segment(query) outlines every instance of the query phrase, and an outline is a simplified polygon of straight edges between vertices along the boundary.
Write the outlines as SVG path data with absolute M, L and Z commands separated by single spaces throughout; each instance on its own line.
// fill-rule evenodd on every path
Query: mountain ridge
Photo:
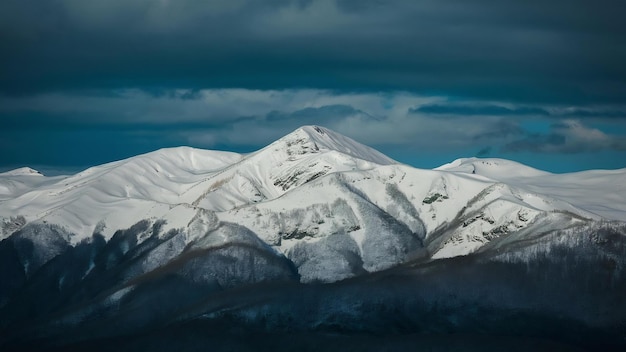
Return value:
M 185 147 L 163 149 L 135 157 L 90 168 L 39 189 L 23 192 L 12 200 L 10 194 L 5 196 L 3 207 L 0 207 L 0 216 L 25 215 L 20 213 L 26 208 L 36 208 L 36 204 L 42 205 L 25 216 L 31 220 L 44 218 L 69 202 L 97 203 L 142 202 L 154 203 L 152 208 L 187 204 L 192 207 L 200 207 L 219 212 L 250 204 L 272 200 L 295 188 L 331 173 L 375 169 L 383 165 L 400 165 L 392 159 L 351 139 L 319 126 L 303 126 L 259 151 L 246 155 L 227 152 L 209 151 Z M 470 158 L 458 160 L 432 170 L 436 172 L 472 174 L 477 180 L 481 175 L 498 182 L 510 183 L 511 179 L 523 176 L 526 183 L 512 182 L 513 187 L 526 188 L 528 179 L 553 175 L 515 162 L 503 160 Z M 441 179 L 438 185 L 432 184 L 429 197 L 441 197 L 433 201 L 442 201 L 446 190 L 434 190 L 446 186 Z M 611 219 L 619 219 L 626 211 L 626 207 L 594 214 Z M 549 196 L 578 206 L 571 197 L 564 199 L 557 194 Z M 152 217 L 162 215 L 166 210 L 152 212 L 146 209 L 145 216 Z M 78 200 L 70 198 L 64 202 L 61 196 L 73 192 L 77 194 Z M 100 220 L 97 212 L 91 221 L 92 231 Z M 531 191 L 540 194 L 541 187 L 531 184 Z M 594 210 L 601 208 L 598 204 L 590 204 Z M 619 178 L 620 173 L 615 171 L 612 178 Z M 51 209 L 45 209 L 48 204 L 57 204 Z M 484 167 L 476 173 L 476 164 Z M 100 189 L 99 194 L 85 194 Z M 593 198 L 586 194 L 577 198 Z M 74 217 L 80 217 L 81 213 L 75 212 Z M 105 183 L 99 189 L 97 183 Z M 60 190 L 57 185 L 64 183 Z M 508 177 L 504 173 L 515 174 Z M 598 171 L 602 177 L 607 176 Z
M 245 155 L 188 148 L 168 148 L 92 168 L 68 177 L 0 175 L 0 301 L 0 348 L 5 338 L 19 348 L 25 340 L 54 346 L 151 331 L 176 322 L 212 322 L 239 331 L 249 326 L 255 331 L 335 331 L 398 333 L 395 327 L 412 332 L 470 331 L 475 328 L 507 334 L 501 325 L 518 331 L 519 325 L 554 324 L 538 307 L 568 322 L 557 332 L 570 341 L 569 322 L 586 333 L 604 329 L 621 341 L 614 328 L 626 314 L 621 293 L 626 286 L 626 178 L 623 173 L 598 171 L 560 175 L 547 173 L 501 159 L 461 159 L 433 170 L 417 169 L 395 161 L 355 141 L 319 126 L 304 126 L 256 152 Z M 564 286 L 571 297 L 566 302 L 557 294 Z M 511 310 L 523 315 L 510 321 Z

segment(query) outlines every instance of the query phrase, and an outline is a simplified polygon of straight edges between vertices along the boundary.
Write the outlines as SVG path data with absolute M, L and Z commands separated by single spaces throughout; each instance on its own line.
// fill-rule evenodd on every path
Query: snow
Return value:
M 514 161 L 504 159 L 492 158 L 481 158 L 473 157 L 471 158 L 462 158 L 436 168 L 435 170 L 459 172 L 472 173 L 486 176 L 493 179 L 500 180 L 503 178 L 524 176 L 528 177 L 546 175 L 551 174 Z
M 347 137 L 325 128 L 318 126 L 304 126 L 293 132 L 297 134 L 303 133 L 321 149 L 333 150 L 367 162 L 368 161 L 381 165 L 393 164 L 397 163 L 392 159 L 374 149 L 370 148 Z
M 22 187 L 4 195 L 5 200 L 0 206 L 0 218 L 22 215 L 29 221 L 37 220 L 60 224 L 76 235 L 71 242 L 75 243 L 90 235 L 101 220 L 108 224 L 103 234 L 108 238 L 118 229 L 125 228 L 144 218 L 162 217 L 174 206 L 180 204 L 180 195 L 197 183 L 212 174 L 240 160 L 243 156 L 235 153 L 203 150 L 185 147 L 158 150 L 154 152 L 90 168 L 69 177 L 58 177 L 50 178 L 38 176 L 41 181 L 26 190 Z M 21 185 L 27 185 L 25 179 L 32 176 L 11 177 L 3 176 L 0 180 L 0 185 L 12 185 L 19 181 Z
M 57 224 L 68 234 L 70 244 L 75 244 L 91 236 L 96 229 L 108 240 L 117 230 L 128 228 L 141 220 L 165 220 L 161 235 L 172 229 L 181 230 L 175 248 L 231 243 L 237 240 L 235 234 L 252 234 L 264 243 L 301 266 L 303 281 L 334 281 L 353 276 L 359 272 L 380 270 L 427 252 L 434 259 L 470 254 L 491 243 L 542 223 L 547 214 L 564 213 L 562 223 L 603 219 L 626 220 L 626 170 L 598 170 L 567 174 L 552 174 L 508 160 L 468 158 L 456 160 L 433 170 L 423 170 L 400 164 L 371 148 L 323 127 L 304 126 L 256 152 L 247 155 L 182 147 L 165 149 L 90 168 L 71 176 L 46 177 L 26 168 L 0 174 L 0 240 L 24 225 L 15 217 L 23 217 L 27 222 Z M 226 230 L 223 224 L 237 224 L 244 232 Z M 161 263 L 160 258 L 151 258 L 152 263 Z
M 460 159 L 435 169 L 445 171 L 459 173 L 471 173 L 473 169 L 476 175 L 482 175 L 494 180 L 502 182 L 539 195 L 561 201 L 579 209 L 583 209 L 600 217 L 613 220 L 626 221 L 626 169 L 610 170 L 592 170 L 580 172 L 560 174 L 554 174 L 542 171 L 508 160 L 488 158 L 482 159 L 474 158 Z
M 15 198 L 21 195 L 45 184 L 53 183 L 63 178 L 63 176 L 51 177 L 47 177 L 35 170 L 27 167 L 25 167 L 2 173 L 0 173 L 0 202 L 6 200 Z
M 377 151 L 322 127 L 312 126 L 304 126 L 262 149 L 247 156 L 239 162 L 196 185 L 182 197 L 182 202 L 186 202 L 216 211 L 226 211 L 236 207 L 265 200 L 272 200 L 299 186 L 330 173 L 354 170 L 368 170 L 380 165 L 395 164 L 396 162 Z
M 0 177 L 7 176 L 44 176 L 43 174 L 36 170 L 28 167 L 24 167 L 12 170 L 2 173 L 0 173 Z
M 75 243 L 90 235 L 101 220 L 107 224 L 103 234 L 107 239 L 118 229 L 128 227 L 143 218 L 164 218 L 171 208 L 181 204 L 215 211 L 225 211 L 248 204 L 277 198 L 289 190 L 328 173 L 359 169 L 371 169 L 380 164 L 391 164 L 396 162 L 377 151 L 329 130 L 315 126 L 304 126 L 259 151 L 245 156 L 235 153 L 203 150 L 185 147 L 163 149 L 128 159 L 90 168 L 70 177 L 50 178 L 50 182 L 46 182 L 14 185 L 16 181 L 7 178 L 21 176 L 25 171 L 13 172 L 4 176 L 0 185 L 4 202 L 0 208 L 0 217 L 23 216 L 29 221 L 38 220 L 61 224 L 70 232 L 77 234 L 73 241 Z M 173 221 L 178 225 L 185 221 Z

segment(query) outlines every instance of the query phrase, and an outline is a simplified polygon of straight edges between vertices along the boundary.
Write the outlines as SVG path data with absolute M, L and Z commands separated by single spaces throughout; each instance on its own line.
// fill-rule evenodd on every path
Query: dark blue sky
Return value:
M 476 156 L 503 157 L 555 172 L 626 167 L 626 24 L 622 18 L 626 3 L 620 0 L 489 1 L 485 0 L 414 1 L 344 0 L 206 0 L 115 0 L 105 1 L 69 0 L 2 0 L 0 8 L 0 170 L 27 165 L 53 173 L 98 164 L 165 147 L 182 145 L 247 152 L 260 148 L 303 124 L 323 125 L 376 148 L 398 160 L 419 167 L 433 167 L 459 157 Z

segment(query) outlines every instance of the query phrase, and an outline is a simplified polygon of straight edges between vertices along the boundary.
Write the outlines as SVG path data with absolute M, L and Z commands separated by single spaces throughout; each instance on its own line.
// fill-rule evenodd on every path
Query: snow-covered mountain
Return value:
M 361 270 L 377 271 L 416 257 L 442 258 L 468 254 L 478 250 L 492 240 L 527 228 L 541 227 L 558 212 L 569 227 L 600 219 L 626 220 L 626 170 L 600 171 L 562 175 L 549 174 L 511 161 L 496 159 L 460 159 L 433 170 L 422 170 L 403 165 L 362 144 L 322 127 L 304 126 L 255 153 L 247 155 L 182 147 L 160 150 L 128 159 L 91 168 L 70 177 L 46 178 L 35 170 L 24 168 L 0 175 L 4 199 L 0 205 L 0 217 L 3 223 L 2 238 L 6 238 L 27 224 L 55 224 L 64 232 L 64 239 L 72 246 L 89 239 L 96 232 L 108 240 L 118 231 L 128 228 L 142 220 L 162 223 L 160 231 L 180 230 L 186 233 L 186 246 L 201 241 L 208 231 L 225 223 L 243 226 L 278 253 L 296 262 L 303 281 L 333 281 L 354 275 Z M 206 216 L 215 223 L 198 228 L 194 224 Z M 355 269 L 347 257 L 359 258 L 363 266 Z
M 27 167 L 0 175 L 0 282 L 8 283 L 0 289 L 0 316 L 6 317 L 4 327 L 29 323 L 31 316 L 25 306 L 41 305 L 36 317 L 54 317 L 54 325 L 70 326 L 108 312 L 120 320 L 118 309 L 148 287 L 178 294 L 192 301 L 199 299 L 193 293 L 180 291 L 181 286 L 205 294 L 254 284 L 275 282 L 328 283 L 418 263 L 444 263 L 443 258 L 461 257 L 492 258 L 497 261 L 529 263 L 558 248 L 588 248 L 588 239 L 606 232 L 615 233 L 617 243 L 625 242 L 624 223 L 626 219 L 626 169 L 562 174 L 552 174 L 504 159 L 460 159 L 433 170 L 418 169 L 396 162 L 377 151 L 340 134 L 318 126 L 304 126 L 253 154 L 244 154 L 179 147 L 162 150 L 95 167 L 71 176 L 46 177 Z M 623 275 L 624 253 L 620 248 L 606 251 L 618 281 Z M 53 288 L 44 304 L 40 301 L 41 287 Z M 167 310 L 159 314 L 176 315 Z
M 452 163 L 441 166 L 437 170 L 478 174 L 508 184 L 524 188 L 536 193 L 562 200 L 598 215 L 606 219 L 626 221 L 626 169 L 612 170 L 593 170 L 563 174 L 554 174 L 539 170 L 508 160 L 489 158 L 490 159 L 469 158 L 456 160 Z

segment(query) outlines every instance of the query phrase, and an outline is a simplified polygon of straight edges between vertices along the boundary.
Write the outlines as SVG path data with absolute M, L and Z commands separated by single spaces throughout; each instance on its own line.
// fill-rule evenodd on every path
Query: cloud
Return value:
M 476 153 L 477 158 L 478 157 L 485 157 L 492 153 L 492 147 L 486 147 L 481 149 Z
M 359 118 L 372 119 L 376 119 L 376 118 L 349 105 L 327 105 L 319 107 L 309 107 L 289 113 L 274 110 L 268 113 L 265 118 L 265 121 L 278 122 L 291 120 L 295 120 L 304 125 L 315 124 L 329 124 L 339 119 L 344 119 L 353 116 L 359 116 Z
M 258 110 L 259 115 L 250 116 L 233 120 L 231 124 L 226 124 L 221 127 L 195 128 L 191 130 L 181 130 L 180 135 L 193 145 L 204 147 L 212 147 L 219 145 L 255 146 L 260 147 L 277 139 L 303 125 L 321 125 L 333 128 L 346 121 L 357 121 L 361 124 L 366 125 L 378 119 L 350 105 L 323 105 L 315 107 L 308 107 L 290 111 L 287 106 L 283 106 L 281 110 L 272 110 L 264 114 Z
M 260 147 L 302 125 L 320 124 L 376 146 L 393 145 L 418 150 L 429 148 L 448 149 L 508 144 L 507 150 L 537 148 L 530 145 L 558 145 L 556 138 L 532 134 L 519 124 L 529 117 L 554 123 L 578 111 L 600 111 L 607 108 L 562 107 L 514 105 L 509 103 L 461 102 L 450 103 L 446 97 L 421 95 L 405 92 L 351 92 L 311 89 L 263 90 L 240 89 L 168 90 L 152 90 L 126 89 L 111 91 L 91 91 L 75 93 L 45 93 L 32 96 L 0 97 L 0 120 L 6 133 L 13 131 L 115 131 L 127 133 L 140 131 L 156 134 L 168 132 L 175 141 L 208 148 L 221 147 L 228 148 L 240 146 Z M 552 133 L 560 135 L 573 133 L 574 129 L 554 125 Z M 550 112 L 548 116 L 535 112 Z M 609 118 L 619 125 L 619 119 Z
M 451 97 L 422 95 L 403 91 L 370 92 L 311 89 L 266 90 L 233 88 L 227 89 L 153 89 L 149 90 L 129 89 L 45 93 L 25 96 L 0 96 L 0 166 L 46 165 L 55 166 L 94 165 L 166 147 L 185 145 L 202 148 L 249 152 L 259 149 L 302 125 L 317 124 L 330 128 L 406 162 L 419 158 L 430 160 L 438 155 L 440 164 L 478 150 L 478 154 L 505 157 L 504 153 L 532 152 L 536 154 L 608 151 L 623 151 L 626 121 L 615 117 L 601 119 L 601 124 L 591 125 L 600 117 L 572 119 L 566 113 L 580 110 L 599 111 L 618 111 L 620 106 L 565 106 L 517 105 L 509 102 L 487 101 L 451 101 Z M 496 114 L 493 108 L 483 109 L 494 114 L 483 113 L 450 115 L 429 111 L 434 106 L 446 106 L 446 104 L 485 107 L 506 107 L 507 114 Z M 549 116 L 518 113 L 530 107 L 551 111 Z M 588 126 L 601 126 L 601 130 Z
M 542 117 L 568 118 L 585 119 L 595 118 L 618 119 L 626 119 L 626 106 L 620 104 L 616 104 L 608 106 L 581 106 L 545 104 L 543 105 L 522 105 L 507 103 L 494 104 L 477 101 L 466 100 L 461 102 L 451 102 L 447 101 L 434 104 L 425 104 L 409 109 L 409 113 L 420 114 L 440 115 L 450 117 L 481 116 Z
M 544 116 L 550 115 L 550 112 L 540 107 L 529 107 L 525 106 L 517 107 L 512 107 L 497 105 L 491 105 L 487 104 L 483 105 L 479 104 L 433 104 L 431 105 L 424 105 L 410 109 L 410 113 L 422 113 L 442 115 L 449 115 L 472 116 L 478 115 L 501 116 L 523 116 L 527 115 Z
M 567 107 L 559 109 L 553 112 L 554 115 L 577 118 L 580 119 L 597 118 L 620 119 L 626 119 L 626 107 L 619 105 L 614 107 Z
M 326 93 L 319 91 L 307 90 L 289 91 L 229 89 L 201 90 L 197 91 L 185 90 L 168 90 L 153 92 L 133 89 L 115 91 L 113 95 L 106 91 L 99 91 L 86 94 L 47 93 L 34 96 L 10 97 L 0 97 L 0 117 L 5 116 L 5 121 L 8 126 L 47 126 L 51 123 L 68 127 L 72 126 L 135 125 L 155 125 L 178 124 L 182 126 L 199 124 L 209 127 L 234 122 L 239 119 L 254 116 L 260 116 L 279 109 L 291 111 L 318 104 L 324 104 Z
M 249 89 L 276 90 L 309 88 L 351 91 L 407 91 L 490 100 L 573 103 L 624 102 L 626 95 L 626 48 L 622 45 L 626 30 L 626 24 L 621 17 L 625 4 L 620 0 L 603 0 L 594 7 L 583 0 L 542 2 L 458 0 L 444 2 L 401 0 L 383 2 L 376 0 L 269 0 L 195 1 L 114 0 L 102 1 L 63 0 L 43 2 L 4 0 L 0 7 L 0 95 L 28 95 L 64 91 L 162 88 L 195 90 L 240 87 Z
M 474 141 L 491 140 L 500 140 L 507 139 L 511 137 L 515 137 L 524 134 L 524 131 L 517 121 L 514 121 L 509 119 L 505 119 L 493 120 L 493 118 L 491 123 L 487 123 L 483 128 L 484 130 L 479 133 L 473 135 L 472 138 Z M 476 119 L 470 119 L 468 120 L 476 122 Z
M 0 165 L 33 159 L 33 163 L 44 164 L 46 160 L 77 159 L 77 154 L 66 150 L 87 150 L 97 148 L 103 152 L 94 153 L 92 157 L 103 161 L 169 146 L 186 145 L 205 148 L 250 151 L 261 147 L 290 132 L 301 125 L 312 124 L 323 125 L 370 145 L 383 148 L 392 146 L 416 153 L 425 153 L 434 150 L 454 150 L 458 148 L 476 148 L 478 144 L 497 144 L 508 140 L 519 128 L 516 123 L 492 116 L 477 116 L 456 121 L 452 125 L 449 120 L 433 116 L 407 113 L 410 108 L 422 105 L 431 105 L 446 99 L 438 96 L 425 96 L 404 92 L 348 92 L 308 89 L 271 90 L 227 89 L 146 91 L 131 89 L 125 90 L 70 93 L 45 93 L 32 96 L 0 97 L 0 121 L 3 127 L 0 137 L 4 152 L 0 159 Z M 88 155 L 80 157 L 82 163 L 88 163 Z M 46 153 L 38 152 L 45 147 Z M 111 156 L 105 159 L 108 150 Z
M 546 153 L 566 153 L 570 154 L 588 152 L 596 152 L 605 150 L 626 151 L 626 137 L 622 135 L 610 135 L 597 129 L 586 126 L 579 121 L 573 120 L 563 120 L 563 121 L 552 125 L 549 133 L 543 134 L 529 134 L 524 138 L 510 143 L 505 146 L 503 150 L 516 152 L 527 151 Z

